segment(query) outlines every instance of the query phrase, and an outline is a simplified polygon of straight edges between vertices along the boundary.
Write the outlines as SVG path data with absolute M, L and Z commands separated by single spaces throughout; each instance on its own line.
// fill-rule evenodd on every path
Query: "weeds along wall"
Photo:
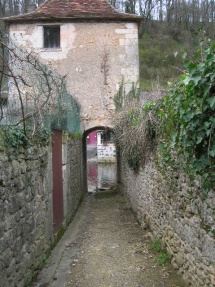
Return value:
M 20 286 L 18 287 L 28 286 L 37 273 L 42 267 L 46 261 L 49 253 L 55 243 L 56 239 L 53 229 L 52 176 L 52 144 L 50 134 L 44 143 L 43 141 L 28 145 L 26 147 L 18 146 L 17 149 L 12 148 L 7 148 L 1 144 L 0 155 L 0 283 L 1 286 L 9 287 Z M 82 189 L 81 172 L 82 168 L 81 155 L 81 139 L 77 136 L 72 136 L 67 133 L 63 133 L 63 163 L 64 221 L 61 229 L 61 233 L 66 227 L 74 215 L 82 198 Z
M 183 277 L 189 285 L 194 287 L 211 286 L 215 286 L 215 192 L 210 192 L 207 198 L 203 203 L 200 188 L 198 180 L 195 181 L 195 187 L 191 187 L 188 177 L 174 169 L 170 169 L 164 178 L 158 170 L 153 158 L 144 165 L 137 174 L 133 172 L 124 161 L 121 173 L 122 179 L 122 184 L 121 186 L 128 197 L 132 207 L 137 217 L 143 228 L 149 228 L 152 233 L 152 237 L 161 240 L 166 247 L 171 259 L 172 265 Z

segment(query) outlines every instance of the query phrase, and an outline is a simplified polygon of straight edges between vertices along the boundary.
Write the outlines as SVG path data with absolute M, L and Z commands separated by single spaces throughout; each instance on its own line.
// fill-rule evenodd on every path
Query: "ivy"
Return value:
M 162 99 L 162 107 L 157 111 L 161 121 L 159 151 L 165 163 L 172 166 L 173 164 L 179 166 L 193 179 L 199 174 L 202 179 L 202 187 L 207 191 L 214 187 L 215 155 L 215 53 L 215 43 L 210 46 L 197 52 L 194 61 L 190 61 L 186 59 L 186 55 L 184 55 L 184 66 L 187 71 L 183 74 L 167 96 Z
M 14 151 L 14 155 L 17 155 L 19 148 L 23 147 L 25 148 L 32 145 L 43 146 L 49 144 L 50 141 L 51 131 L 47 129 L 36 130 L 34 134 L 34 137 L 32 138 L 27 137 L 23 129 L 18 126 L 1 126 L 0 131 L 1 141 L 0 145 L 6 149 L 11 151 L 11 147 Z
M 18 127 L 14 126 L 10 127 L 11 126 L 4 126 L 6 127 L 2 127 L 1 132 L 2 136 L 2 140 L 4 147 L 9 148 L 18 148 L 21 146 L 26 147 L 28 143 L 28 139 L 25 134 L 23 129 L 21 129 Z
M 187 54 L 183 52 L 182 57 L 185 69 L 184 73 L 172 87 L 168 94 L 163 98 L 155 102 L 148 102 L 141 106 L 139 101 L 129 101 L 126 106 L 126 100 L 129 96 L 124 94 L 123 81 L 120 87 L 119 92 L 115 98 L 115 104 L 120 104 L 116 108 L 117 113 L 113 122 L 114 130 L 115 140 L 128 164 L 136 173 L 150 158 L 150 155 L 158 149 L 158 157 L 162 164 L 162 172 L 171 168 L 176 168 L 184 172 L 193 180 L 200 176 L 201 180 L 201 185 L 204 192 L 203 198 L 207 198 L 207 192 L 214 188 L 215 180 L 214 174 L 215 170 L 215 43 L 206 45 L 201 42 L 193 61 L 187 59 Z

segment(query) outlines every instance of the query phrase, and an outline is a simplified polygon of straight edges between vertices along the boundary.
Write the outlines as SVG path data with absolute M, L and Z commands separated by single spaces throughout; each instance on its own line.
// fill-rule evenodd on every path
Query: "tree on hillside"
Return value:
M 209 32 L 213 26 L 215 19 L 215 0 L 205 0 L 201 1 L 197 0 L 109 0 L 112 5 L 117 8 L 125 12 L 130 13 L 135 13 L 143 17 L 143 25 L 146 26 L 150 24 L 150 22 L 156 20 L 165 23 L 167 28 L 170 30 L 175 29 L 191 31 L 197 30 L 200 27 Z

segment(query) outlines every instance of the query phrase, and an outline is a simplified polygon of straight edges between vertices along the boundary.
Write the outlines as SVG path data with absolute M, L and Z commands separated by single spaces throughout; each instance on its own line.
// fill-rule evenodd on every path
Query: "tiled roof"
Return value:
M 6 17 L 2 19 L 6 22 L 22 22 L 40 20 L 59 20 L 66 19 L 64 20 L 74 19 L 78 19 L 82 20 L 86 19 L 103 20 L 125 20 L 140 22 L 142 18 L 133 14 L 121 13 L 116 10 L 107 0 L 46 0 L 43 4 L 34 11 L 33 12 L 16 16 Z

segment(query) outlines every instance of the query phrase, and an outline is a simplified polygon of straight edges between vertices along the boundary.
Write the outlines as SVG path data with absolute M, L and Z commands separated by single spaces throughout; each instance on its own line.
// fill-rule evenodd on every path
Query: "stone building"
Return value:
M 124 78 L 125 88 L 129 90 L 133 82 L 138 81 L 139 73 L 138 40 L 138 27 L 141 22 L 141 18 L 135 15 L 122 13 L 118 12 L 107 0 L 47 0 L 37 9 L 33 12 L 17 16 L 12 16 L 4 19 L 5 22 L 9 29 L 10 38 L 14 40 L 20 46 L 31 51 L 38 56 L 41 61 L 50 67 L 56 69 L 61 75 L 67 75 L 67 89 L 69 93 L 77 99 L 81 107 L 81 127 L 82 131 L 101 126 L 111 126 L 111 117 L 114 110 L 113 98 L 117 91 L 122 80 Z
M 31 52 L 43 63 L 55 70 L 61 75 L 67 75 L 67 90 L 69 95 L 77 100 L 81 108 L 81 129 L 84 142 L 78 133 L 75 137 L 59 130 L 54 132 L 54 140 L 50 141 L 46 146 L 32 147 L 26 150 L 24 148 L 15 160 L 2 150 L 0 154 L 0 186 L 2 198 L 0 200 L 0 224 L 0 285 L 7 287 L 19 287 L 28 286 L 38 271 L 42 267 L 51 247 L 58 240 L 73 217 L 86 190 L 86 136 L 90 131 L 111 126 L 111 119 L 114 108 L 113 98 L 117 91 L 123 78 L 127 91 L 138 78 L 139 74 L 138 53 L 138 27 L 142 19 L 134 15 L 119 13 L 105 0 L 47 0 L 36 10 L 26 14 L 4 18 L 11 39 L 24 50 Z M 13 102 L 14 98 L 9 94 L 9 102 Z

